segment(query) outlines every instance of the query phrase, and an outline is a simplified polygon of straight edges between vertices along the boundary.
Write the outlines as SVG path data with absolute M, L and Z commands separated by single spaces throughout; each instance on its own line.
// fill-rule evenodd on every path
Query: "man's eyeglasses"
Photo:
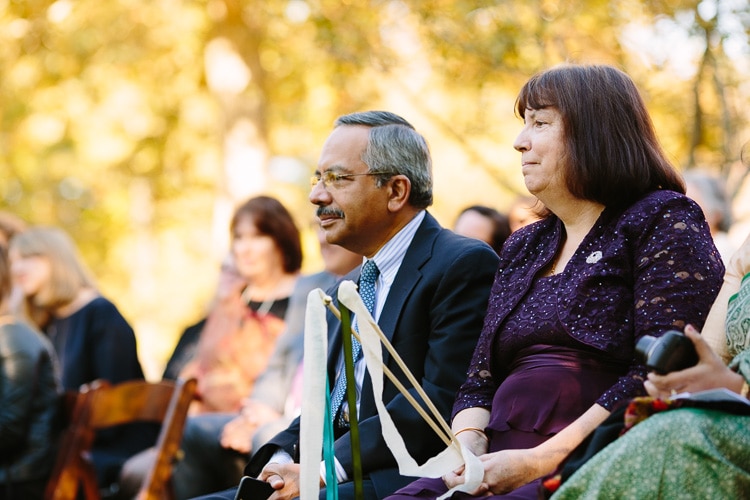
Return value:
M 321 180 L 325 187 L 340 186 L 340 181 L 347 178 L 361 176 L 386 175 L 391 175 L 390 173 L 382 172 L 352 173 L 354 174 L 341 174 L 331 171 L 327 171 L 322 174 L 316 174 L 310 178 L 311 187 L 316 187 Z

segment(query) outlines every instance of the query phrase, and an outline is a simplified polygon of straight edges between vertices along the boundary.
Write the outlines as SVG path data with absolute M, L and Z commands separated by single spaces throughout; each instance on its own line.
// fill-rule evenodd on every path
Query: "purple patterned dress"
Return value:
M 644 334 L 657 336 L 672 328 L 682 329 L 687 322 L 700 327 L 721 284 L 724 269 L 700 209 L 686 197 L 671 191 L 654 191 L 626 210 L 605 209 L 562 273 L 549 278 L 536 275 L 550 263 L 561 243 L 563 228 L 560 220 L 553 216 L 518 231 L 506 243 L 493 288 L 483 330 L 469 368 L 467 379 L 459 391 L 452 415 L 468 408 L 480 407 L 492 410 L 486 431 L 492 452 L 504 449 L 523 449 L 537 446 L 559 432 L 596 403 L 610 410 L 619 402 L 644 393 L 642 383 L 647 370 L 634 362 L 634 344 Z M 396 492 L 390 499 L 435 498 L 447 491 L 441 478 L 422 478 Z M 538 481 L 534 481 L 507 494 L 490 497 L 506 499 L 537 498 Z M 466 494 L 456 494 L 453 498 L 466 498 Z

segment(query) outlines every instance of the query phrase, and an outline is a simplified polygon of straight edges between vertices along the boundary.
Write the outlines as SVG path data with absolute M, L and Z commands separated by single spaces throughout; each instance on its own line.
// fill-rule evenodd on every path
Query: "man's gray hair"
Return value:
M 336 127 L 344 125 L 371 127 L 368 144 L 361 158 L 371 172 L 385 172 L 376 179 L 378 187 L 382 186 L 394 175 L 405 175 L 411 183 L 410 205 L 419 208 L 426 208 L 433 203 L 432 188 L 432 169 L 430 152 L 426 141 L 422 135 L 418 133 L 410 123 L 398 115 L 385 111 L 368 111 L 345 115 L 338 118 L 335 123 Z

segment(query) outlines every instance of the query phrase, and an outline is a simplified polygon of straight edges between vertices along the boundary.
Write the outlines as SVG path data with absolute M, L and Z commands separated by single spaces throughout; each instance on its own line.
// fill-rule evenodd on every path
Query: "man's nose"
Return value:
M 331 198 L 329 192 L 325 187 L 323 182 L 319 182 L 314 186 L 312 188 L 309 197 L 310 202 L 315 205 L 324 205 L 329 203 Z

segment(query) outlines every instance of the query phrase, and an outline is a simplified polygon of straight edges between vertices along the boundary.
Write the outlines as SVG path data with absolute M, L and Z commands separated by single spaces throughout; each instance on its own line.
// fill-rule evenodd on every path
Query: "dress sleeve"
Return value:
M 499 264 L 495 273 L 486 314 L 480 336 L 474 349 L 466 377 L 457 394 L 453 405 L 451 419 L 462 410 L 469 408 L 491 408 L 495 392 L 507 375 L 496 366 L 492 366 L 492 350 L 501 314 L 499 310 L 506 307 L 511 303 L 515 303 L 523 293 L 525 277 L 535 274 L 534 264 L 529 263 L 518 266 L 519 261 L 523 261 L 531 240 L 538 245 L 536 234 L 541 233 L 547 234 L 558 233 L 555 228 L 559 221 L 550 217 L 539 230 L 527 226 L 517 231 L 507 240 L 500 255 Z M 515 267 L 515 272 L 509 269 Z M 523 270 L 526 266 L 531 269 Z
M 499 384 L 503 381 L 501 374 L 493 372 L 490 366 L 492 344 L 495 338 L 495 324 L 490 316 L 494 312 L 488 308 L 483 327 L 467 370 L 466 379 L 458 391 L 451 415 L 451 421 L 460 411 L 470 408 L 484 408 L 489 410 L 492 406 L 492 400 Z M 499 291 L 502 268 L 502 261 L 501 266 L 497 271 L 490 295 L 497 295 Z
M 144 378 L 138 358 L 135 334 L 132 328 L 114 305 L 107 301 L 102 300 L 93 312 L 88 333 L 93 348 L 92 359 L 94 373 L 92 379 L 103 378 L 114 384 L 129 380 Z
M 693 201 L 683 196 L 652 196 L 624 214 L 621 228 L 630 242 L 633 274 L 633 330 L 635 343 L 646 334 L 657 338 L 669 330 L 682 331 L 687 324 L 702 328 L 711 305 L 719 289 L 724 269 L 701 210 Z M 648 370 L 634 359 L 627 373 L 596 402 L 610 411 L 617 402 L 644 394 L 643 383 Z

